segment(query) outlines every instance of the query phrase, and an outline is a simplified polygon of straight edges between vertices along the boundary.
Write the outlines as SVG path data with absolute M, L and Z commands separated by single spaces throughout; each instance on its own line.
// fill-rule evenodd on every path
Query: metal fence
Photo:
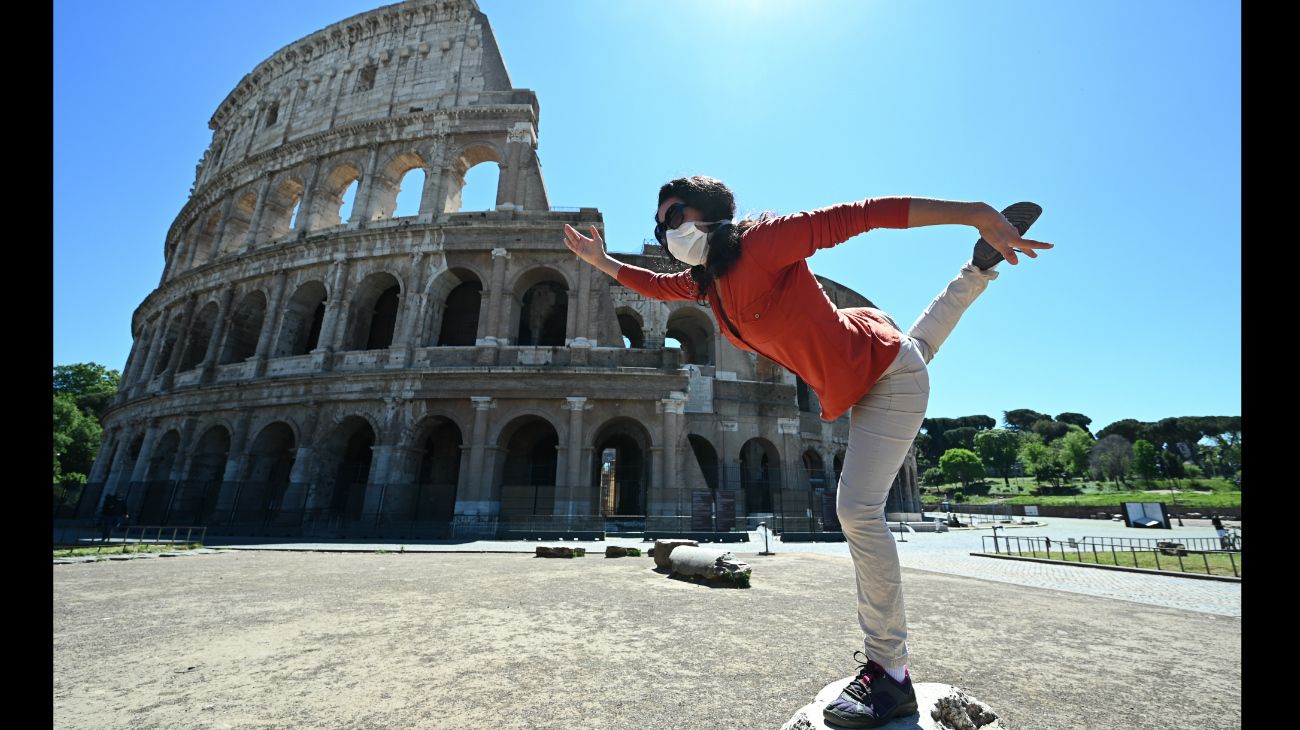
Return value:
M 1098 545 L 1108 549 L 1112 545 L 1126 549 L 1131 546 L 1146 549 L 1155 549 L 1160 547 L 1159 543 L 1175 542 L 1189 549 L 1201 551 L 1221 551 L 1225 549 L 1223 542 L 1217 537 L 1188 538 L 1184 537 L 1172 538 L 1109 537 L 1096 537 L 1086 536 L 1081 538 L 1081 542 Z M 1240 550 L 1240 538 L 1237 536 L 1235 548 L 1230 549 Z
M 458 513 L 456 484 L 366 483 L 364 476 L 328 483 L 196 480 L 163 480 L 122 483 L 109 492 L 124 505 L 126 515 L 112 518 L 128 526 L 200 526 L 211 535 L 371 537 L 426 539 L 487 539 L 506 531 L 604 532 L 613 533 L 662 532 L 746 532 L 764 523 L 775 532 L 839 532 L 832 478 L 818 470 L 718 468 L 710 485 L 652 489 L 640 477 L 621 475 L 608 484 L 557 485 L 539 484 L 508 484 L 494 488 L 489 513 Z M 76 489 L 55 489 L 55 523 L 102 524 L 105 483 L 92 483 Z
M 1106 545 L 1099 542 L 1087 542 L 1068 537 L 1065 541 L 1044 537 L 994 535 L 982 537 L 982 550 L 987 553 L 991 539 L 994 554 L 1015 555 L 1021 557 L 1041 557 L 1038 553 L 1045 553 L 1049 559 L 1083 563 L 1110 564 L 1140 568 L 1150 568 L 1143 563 L 1154 563 L 1156 570 L 1173 572 L 1176 564 L 1178 572 L 1203 572 L 1208 575 L 1214 575 L 1210 562 L 1211 555 L 1220 565 L 1225 556 L 1234 577 L 1241 577 L 1236 553 L 1230 551 L 1204 550 L 1199 551 L 1186 549 L 1179 541 L 1168 541 L 1169 546 L 1148 548 L 1135 545 L 1124 546 L 1117 543 Z M 1101 562 L 1107 558 L 1111 559 L 1109 563 Z

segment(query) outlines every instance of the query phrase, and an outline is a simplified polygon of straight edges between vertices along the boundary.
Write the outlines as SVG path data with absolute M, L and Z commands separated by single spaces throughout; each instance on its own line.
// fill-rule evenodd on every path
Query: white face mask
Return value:
M 703 225 L 713 225 L 730 223 L 730 219 L 709 223 L 698 221 L 691 221 L 685 222 L 676 229 L 668 231 L 665 235 L 670 253 L 679 260 L 691 266 L 703 265 L 707 261 L 708 247 L 708 233 L 698 228 L 696 224 Z

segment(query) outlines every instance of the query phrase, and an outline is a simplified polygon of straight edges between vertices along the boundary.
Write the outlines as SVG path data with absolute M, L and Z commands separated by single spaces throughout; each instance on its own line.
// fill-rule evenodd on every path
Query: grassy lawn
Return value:
M 53 557 L 58 558 L 94 556 L 104 556 L 137 553 L 171 552 L 203 548 L 202 544 L 198 543 L 180 544 L 165 544 L 132 543 L 128 544 L 114 544 L 92 547 L 84 547 L 54 550 Z
M 1071 481 L 1063 485 L 1075 492 L 1070 494 L 1030 494 L 1040 487 L 1031 477 L 1012 477 L 1009 489 L 1001 478 L 987 478 L 987 493 L 972 493 L 970 486 L 964 491 L 960 482 L 922 489 L 922 496 L 926 501 L 942 499 L 942 494 L 963 491 L 963 496 L 956 502 L 966 504 L 982 504 L 993 503 L 1097 507 L 1116 506 L 1125 501 L 1162 502 L 1172 506 L 1176 502 L 1179 508 L 1189 509 L 1223 507 L 1239 508 L 1241 504 L 1241 490 L 1227 479 L 1195 479 L 1196 488 L 1189 488 L 1189 480 L 1179 480 L 1180 487 L 1176 495 L 1168 492 L 1170 487 L 1160 480 L 1149 484 L 1135 480 L 1125 484 L 1125 488 L 1119 490 L 1111 482 Z M 981 487 L 974 491 L 985 492 Z
M 1117 547 L 1113 552 L 1108 548 L 1097 547 L 1095 554 L 1091 548 L 1080 547 L 1077 551 L 1066 546 L 1063 554 L 1054 548 L 1050 554 L 1043 551 L 1027 551 L 1009 554 L 1054 560 L 1060 562 L 1079 562 L 1104 565 L 1116 565 L 1174 572 L 1205 573 L 1207 560 L 1211 575 L 1233 576 L 1233 562 L 1235 565 L 1237 578 L 1241 576 L 1242 565 L 1240 552 L 1232 553 L 1230 559 L 1227 553 L 1209 553 L 1191 552 L 1181 557 L 1182 569 L 1179 556 L 1162 554 L 1156 555 L 1157 551 L 1127 551 Z

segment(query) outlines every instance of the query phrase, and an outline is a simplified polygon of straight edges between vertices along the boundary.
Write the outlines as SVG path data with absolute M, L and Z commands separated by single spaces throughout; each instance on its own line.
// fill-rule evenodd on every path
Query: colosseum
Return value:
M 217 533 L 298 536 L 487 537 L 530 532 L 740 531 L 765 520 L 786 531 L 835 531 L 834 490 L 847 439 L 848 417 L 822 422 L 815 393 L 776 363 L 729 345 L 705 306 L 645 299 L 576 258 L 563 243 L 562 224 L 604 227 L 598 208 L 551 209 L 537 153 L 539 104 L 532 90 L 513 88 L 488 20 L 473 0 L 412 0 L 350 17 L 282 48 L 247 74 L 217 107 L 190 197 L 166 234 L 161 282 L 135 310 L 120 392 L 104 418 L 104 438 L 78 513 L 91 518 L 110 493 L 125 501 L 134 525 L 202 525 Z M 479 164 L 498 169 L 493 210 L 461 211 L 466 173 Z M 919 512 L 915 458 L 909 456 L 891 492 L 888 511 Z M 619 258 L 659 272 L 675 268 L 656 244 Z M 839 306 L 872 306 L 864 296 L 819 276 L 827 295 Z M 418 189 L 418 210 L 398 215 L 397 196 Z

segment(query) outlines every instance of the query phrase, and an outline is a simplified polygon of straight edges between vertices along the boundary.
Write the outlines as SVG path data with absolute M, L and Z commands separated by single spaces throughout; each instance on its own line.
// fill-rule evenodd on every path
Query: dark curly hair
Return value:
M 696 299 L 698 304 L 706 304 L 706 297 L 712 290 L 715 279 L 724 276 L 740 257 L 742 239 L 745 232 L 757 223 L 775 216 L 770 211 L 757 216 L 716 226 L 708 234 L 708 252 L 705 264 L 690 267 L 690 272 L 696 286 Z M 658 205 L 671 198 L 679 198 L 688 206 L 699 211 L 706 221 L 733 219 L 736 209 L 734 194 L 721 180 L 705 176 L 693 176 L 671 180 L 659 189 Z M 675 260 L 679 260 L 665 247 L 665 253 Z

